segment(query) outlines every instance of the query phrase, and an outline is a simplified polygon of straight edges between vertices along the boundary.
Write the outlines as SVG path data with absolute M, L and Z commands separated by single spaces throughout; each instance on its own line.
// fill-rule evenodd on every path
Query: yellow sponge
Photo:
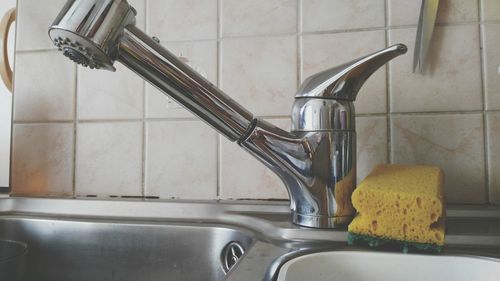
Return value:
M 420 166 L 383 164 L 376 167 L 366 179 L 357 187 L 352 196 L 352 203 L 359 213 L 349 226 L 349 232 L 376 237 L 403 241 L 444 245 L 444 223 L 443 174 L 439 167 L 429 166 Z

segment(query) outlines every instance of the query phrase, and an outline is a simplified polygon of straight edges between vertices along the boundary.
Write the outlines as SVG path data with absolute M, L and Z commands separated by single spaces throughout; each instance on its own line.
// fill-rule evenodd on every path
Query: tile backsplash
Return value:
M 129 0 L 138 12 L 137 25 L 150 35 L 160 38 L 163 45 L 177 55 L 185 57 L 211 81 L 255 114 L 285 129 L 290 127 L 289 117 L 295 91 L 302 81 L 312 74 L 399 42 L 408 44 L 409 52 L 375 73 L 360 92 L 356 102 L 357 116 L 358 182 L 378 163 L 434 164 L 442 167 L 446 175 L 445 189 L 449 203 L 500 204 L 500 48 L 500 0 L 442 0 L 429 61 L 422 75 L 412 73 L 413 48 L 421 0 Z M 120 64 L 115 64 L 117 72 L 96 71 L 78 67 L 54 50 L 47 35 L 47 28 L 63 5 L 65 0 L 18 0 L 18 24 L 15 83 L 12 176 L 13 195 L 21 196 L 128 196 L 193 199 L 286 199 L 288 195 L 280 180 L 271 171 Z

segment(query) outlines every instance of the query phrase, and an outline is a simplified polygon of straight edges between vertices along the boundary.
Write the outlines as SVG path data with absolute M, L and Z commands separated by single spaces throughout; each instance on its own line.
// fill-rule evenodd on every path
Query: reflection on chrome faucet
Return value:
M 113 62 L 119 61 L 171 97 L 232 141 L 236 142 L 277 174 L 284 182 L 290 197 L 293 223 L 308 227 L 331 228 L 348 223 L 355 214 L 350 198 L 356 183 L 356 143 L 354 101 L 361 86 L 376 70 L 392 59 L 406 52 L 406 46 L 398 44 L 349 63 L 322 72 L 309 77 L 303 84 L 296 95 L 292 113 L 292 132 L 287 132 L 263 120 L 257 118 L 151 38 L 135 26 L 136 11 L 124 0 L 72 0 L 67 2 L 49 30 L 49 34 L 54 43 L 67 57 L 84 66 L 99 69 L 114 70 Z

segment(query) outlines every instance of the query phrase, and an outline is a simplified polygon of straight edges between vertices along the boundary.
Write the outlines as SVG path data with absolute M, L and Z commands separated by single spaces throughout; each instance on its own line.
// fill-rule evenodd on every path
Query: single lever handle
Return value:
M 8 36 L 10 27 L 16 18 L 16 9 L 12 8 L 6 13 L 0 22 L 0 75 L 5 84 L 8 89 L 12 92 L 13 72 L 10 65 L 8 55 Z
M 324 71 L 311 76 L 304 81 L 295 97 L 297 98 L 304 97 L 313 97 L 338 100 L 355 101 L 358 92 L 367 79 L 378 69 L 392 59 L 407 52 L 407 47 L 403 44 L 397 44 L 359 59 L 350 62 Z

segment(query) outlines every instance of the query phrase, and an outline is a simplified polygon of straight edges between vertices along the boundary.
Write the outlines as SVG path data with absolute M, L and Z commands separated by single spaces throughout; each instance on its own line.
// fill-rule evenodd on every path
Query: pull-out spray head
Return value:
M 63 9 L 49 29 L 49 35 L 53 42 L 63 53 L 66 56 L 75 62 L 83 66 L 98 69 L 115 70 L 113 64 L 116 59 L 118 44 L 121 36 L 125 27 L 135 23 L 135 10 L 124 0 L 72 0 L 67 2 Z

